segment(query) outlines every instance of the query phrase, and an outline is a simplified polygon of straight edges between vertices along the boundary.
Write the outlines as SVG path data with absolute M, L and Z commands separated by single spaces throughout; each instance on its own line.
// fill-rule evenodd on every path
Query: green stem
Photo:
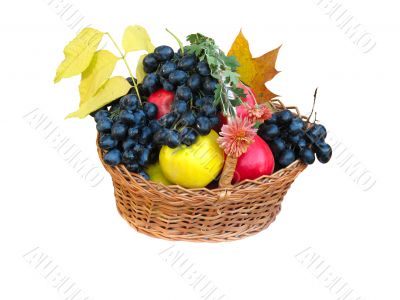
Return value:
M 182 56 L 184 53 L 183 44 L 179 38 L 168 29 L 166 27 L 166 30 L 177 42 L 178 43 L 181 50 L 181 51 Z
M 140 105 L 142 105 L 142 103 L 138 88 L 138 87 L 132 72 L 126 59 L 126 54 L 124 54 L 121 50 L 118 45 L 113 38 L 110 33 L 106 32 L 105 34 L 108 36 L 120 54 L 122 59 L 124 62 L 130 76 L 131 76 L 135 90 L 137 94 L 139 101 Z

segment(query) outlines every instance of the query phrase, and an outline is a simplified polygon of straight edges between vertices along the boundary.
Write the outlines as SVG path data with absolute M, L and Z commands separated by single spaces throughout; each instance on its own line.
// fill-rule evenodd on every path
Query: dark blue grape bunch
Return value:
M 111 166 L 115 166 L 119 164 L 124 164 L 127 169 L 131 172 L 137 173 L 147 179 L 149 178 L 144 169 L 151 164 L 156 162 L 158 158 L 160 147 L 153 142 L 153 136 L 161 127 L 159 123 L 155 118 L 157 114 L 157 106 L 152 103 L 146 102 L 141 105 L 136 94 L 130 93 L 106 106 L 100 109 L 93 114 L 96 122 L 96 127 L 99 133 L 99 146 L 106 152 L 104 156 L 104 162 Z
M 258 135 L 266 141 L 272 150 L 276 164 L 276 170 L 286 167 L 298 159 L 307 164 L 313 164 L 316 156 L 321 163 L 326 163 L 331 159 L 332 153 L 332 148 L 325 141 L 327 134 L 326 128 L 320 124 L 307 125 L 308 123 L 288 110 L 283 110 L 273 114 L 272 117 L 261 124 L 258 130 Z
M 162 45 L 154 49 L 154 53 L 148 54 L 143 61 L 144 70 L 147 74 L 144 79 L 141 87 L 145 95 L 148 96 L 159 89 L 175 92 L 175 94 L 170 113 L 163 116 L 159 121 L 161 127 L 158 132 L 154 135 L 154 142 L 160 145 L 167 145 L 172 148 L 182 145 L 191 146 L 196 140 L 197 136 L 210 134 L 211 129 L 219 125 L 220 121 L 218 114 L 222 108 L 214 106 L 214 95 L 217 85 L 217 81 L 211 76 L 211 72 L 207 62 L 203 60 L 200 61 L 195 55 L 179 50 L 176 53 L 171 47 Z

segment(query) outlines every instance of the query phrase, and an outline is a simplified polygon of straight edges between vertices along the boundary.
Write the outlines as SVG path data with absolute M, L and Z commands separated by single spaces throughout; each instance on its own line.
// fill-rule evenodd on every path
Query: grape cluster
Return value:
M 220 120 L 218 116 L 220 108 L 213 105 L 214 99 L 214 93 L 218 82 L 211 75 L 210 69 L 206 61 L 200 61 L 195 55 L 179 51 L 175 53 L 171 47 L 167 46 L 159 46 L 151 53 L 146 56 L 143 61 L 144 70 L 147 74 L 140 86 L 141 93 L 145 96 L 149 96 L 160 89 L 167 91 L 174 92 L 174 98 L 171 107 L 171 111 L 160 118 L 159 122 L 162 128 L 155 134 L 155 139 L 159 145 L 168 145 L 171 149 L 183 144 L 189 146 L 194 143 L 198 135 L 206 135 L 210 133 L 211 129 L 219 124 Z
M 155 118 L 157 114 L 157 106 L 152 103 L 146 102 L 141 107 L 137 94 L 130 93 L 113 102 L 109 107 L 104 107 L 97 111 L 93 114 L 99 134 L 99 147 L 107 152 L 104 156 L 104 162 L 109 165 L 114 166 L 123 163 L 129 171 L 137 173 L 146 179 L 150 179 L 147 173 L 144 171 L 146 167 L 157 161 L 160 149 L 159 145 L 153 142 L 153 136 L 161 127 L 159 123 Z
M 266 141 L 272 150 L 276 164 L 276 169 L 280 169 L 289 165 L 299 158 L 306 164 L 312 164 L 315 160 L 315 154 L 320 163 L 327 163 L 330 159 L 332 155 L 332 149 L 325 141 L 327 134 L 326 128 L 320 124 L 314 124 L 308 127 L 306 122 L 288 110 L 283 110 L 273 114 L 272 117 L 261 124 L 258 130 L 258 135 Z

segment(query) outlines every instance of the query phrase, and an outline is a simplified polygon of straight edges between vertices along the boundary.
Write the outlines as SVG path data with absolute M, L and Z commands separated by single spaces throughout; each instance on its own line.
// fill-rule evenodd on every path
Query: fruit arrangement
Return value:
M 101 159 L 110 171 L 127 172 L 142 180 L 156 184 L 162 189 L 167 186 L 175 186 L 185 189 L 227 190 L 243 182 L 255 180 L 270 180 L 268 176 L 283 169 L 314 163 L 316 157 L 322 163 L 329 162 L 333 150 L 325 141 L 327 131 L 323 125 L 310 121 L 312 114 L 307 118 L 282 107 L 274 105 L 276 95 L 266 88 L 265 83 L 276 75 L 275 64 L 279 48 L 271 51 L 258 58 L 253 58 L 244 35 L 240 32 L 227 55 L 221 50 L 213 39 L 198 33 L 189 35 L 186 45 L 167 29 L 177 44 L 177 49 L 167 45 L 154 46 L 146 30 L 140 26 L 129 26 L 124 32 L 121 49 L 110 34 L 86 27 L 64 49 L 65 58 L 58 68 L 55 81 L 81 74 L 79 109 L 66 117 L 84 118 L 89 115 L 95 119 Z M 138 60 L 134 77 L 128 61 L 128 54 L 135 51 L 146 51 Z M 97 50 L 100 40 L 106 36 L 111 40 L 119 55 L 106 50 Z M 111 76 L 118 61 L 122 61 L 128 70 L 128 77 Z

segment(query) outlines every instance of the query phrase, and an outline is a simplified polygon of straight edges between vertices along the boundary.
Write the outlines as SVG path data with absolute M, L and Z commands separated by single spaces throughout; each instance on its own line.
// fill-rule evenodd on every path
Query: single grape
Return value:
M 295 153 L 290 149 L 287 149 L 283 150 L 279 157 L 279 163 L 282 167 L 286 167 L 288 166 L 295 161 L 296 157 L 295 158 Z
M 284 140 L 278 137 L 269 142 L 268 143 L 275 157 L 279 157 L 279 156 L 283 150 L 284 151 L 286 149 L 286 145 Z
M 173 104 L 173 111 L 174 111 L 179 114 L 183 114 L 184 113 L 188 110 L 188 106 L 187 102 L 186 102 L 182 100 L 175 100 Z
M 183 85 L 177 88 L 175 94 L 176 98 L 180 100 L 189 101 L 192 97 L 192 93 L 191 89 L 187 86 Z
M 108 150 L 116 147 L 118 143 L 110 134 L 103 134 L 102 136 L 101 134 L 99 141 L 99 145 L 101 149 Z
M 199 62 L 196 67 L 196 70 L 200 75 L 205 76 L 209 76 L 211 72 L 209 67 L 206 61 L 203 60 Z
M 324 140 L 325 139 L 327 135 L 327 131 L 325 127 L 323 125 L 319 124 L 315 124 L 310 128 L 310 132 L 316 141 L 320 140 Z
M 198 91 L 201 88 L 202 84 L 202 80 L 200 75 L 196 73 L 196 74 L 191 75 L 187 81 L 187 84 L 190 89 L 194 92 Z
M 318 148 L 316 152 L 317 157 L 320 162 L 323 163 L 328 163 L 332 156 L 332 149 L 329 144 L 324 143 L 320 143 Z
M 127 164 L 135 162 L 136 158 L 136 155 L 134 151 L 132 150 L 125 150 L 122 155 L 122 162 L 125 164 Z
M 196 57 L 196 56 L 189 54 L 191 55 L 185 55 L 178 61 L 177 68 L 184 71 L 189 71 L 193 69 L 196 65 L 197 60 Z
M 150 94 L 151 94 L 160 88 L 160 81 L 158 75 L 154 73 L 150 73 L 145 76 L 143 80 L 143 89 L 149 93 Z
M 128 138 L 124 140 L 122 144 L 122 149 L 125 151 L 132 149 L 133 149 L 133 147 L 137 144 L 135 140 L 131 138 Z
M 289 125 L 291 122 L 293 118 L 293 115 L 291 111 L 287 110 L 284 110 L 277 113 L 277 123 L 281 125 Z
M 304 163 L 309 164 L 313 164 L 315 160 L 315 156 L 313 151 L 311 149 L 307 148 L 303 148 L 299 153 L 299 157 Z
M 175 63 L 171 61 L 166 61 L 161 67 L 160 71 L 160 75 L 165 78 L 169 78 L 168 77 L 172 72 L 176 70 L 177 67 Z
M 177 118 L 177 114 L 175 112 L 171 112 L 161 117 L 159 121 L 161 126 L 166 127 L 164 128 L 168 128 L 170 127 L 176 122 Z
M 160 81 L 161 84 L 163 89 L 167 91 L 174 91 L 174 85 L 167 80 L 168 79 L 161 78 Z
M 297 145 L 297 144 L 301 138 L 302 137 L 298 134 L 292 135 L 294 134 L 290 134 L 287 139 L 289 140 L 287 141 L 293 144 Z
M 111 166 L 115 166 L 121 163 L 122 157 L 121 152 L 117 149 L 112 149 L 104 155 L 104 162 L 109 165 Z
M 151 129 L 153 133 L 156 133 L 160 128 L 161 130 L 161 126 L 160 123 L 156 120 L 151 120 L 148 125 Z
M 295 135 L 301 132 L 303 132 L 302 131 L 304 127 L 304 122 L 300 118 L 296 117 L 294 118 L 293 118 L 290 124 L 288 129 L 290 134 Z
M 211 117 L 209 116 L 214 116 L 216 113 L 216 107 L 214 105 L 210 104 L 205 104 L 201 109 L 201 113 L 206 116 Z
M 176 85 L 180 85 L 185 84 L 188 78 L 188 74 L 185 72 L 181 70 L 175 70 L 170 74 L 168 78 L 170 83 Z
M 113 125 L 113 123 L 110 118 L 106 118 L 108 117 L 101 119 L 97 122 L 96 127 L 97 131 L 101 133 L 106 133 L 110 132 Z
M 217 82 L 214 78 L 210 77 L 206 77 L 203 82 L 203 90 L 205 93 L 210 95 L 211 94 L 213 95 L 217 86 Z
M 135 123 L 135 118 L 134 113 L 128 110 L 124 110 L 120 112 L 119 119 L 122 123 L 129 125 L 131 125 Z
M 153 53 L 149 53 L 151 54 L 146 55 L 143 60 L 143 68 L 146 73 L 150 73 L 156 71 L 157 67 L 158 69 L 159 62 L 156 55 Z
M 144 111 L 148 119 L 154 119 L 157 115 L 158 109 L 156 105 L 150 102 L 146 102 L 143 107 L 143 111 Z
M 201 116 L 197 118 L 196 123 L 196 129 L 200 135 L 208 135 L 210 132 L 212 128 L 211 123 L 208 117 Z
M 110 114 L 109 111 L 104 109 L 99 109 L 101 110 L 96 111 L 94 115 L 94 118 L 96 122 L 97 122 L 102 119 L 107 118 L 111 115 Z
M 140 142 L 143 146 L 144 145 L 148 144 L 152 137 L 152 131 L 150 127 L 145 126 L 145 127 L 142 128 L 141 131 L 139 138 L 139 144 Z
M 154 49 L 154 53 L 158 60 L 162 61 L 166 61 L 174 57 L 174 51 L 171 47 L 163 45 L 161 46 L 159 46 Z
M 120 99 L 120 105 L 121 109 L 129 110 L 133 111 L 137 109 L 139 105 L 139 100 L 137 96 L 133 94 L 127 94 Z
M 156 132 L 155 133 L 153 136 L 153 143 L 157 145 L 164 145 L 166 142 L 167 136 L 169 132 L 169 130 L 165 128 L 162 128 Z
M 183 126 L 188 127 L 193 126 L 195 124 L 196 120 L 195 114 L 191 111 L 189 111 L 185 113 L 181 116 L 180 122 Z
M 118 123 L 114 123 L 111 129 L 111 133 L 112 137 L 119 141 L 123 140 L 126 136 L 128 129 L 127 125 L 124 124 L 120 122 L 116 122 Z
M 180 141 L 184 144 L 188 146 L 190 146 L 195 143 L 197 137 L 197 133 L 191 128 L 185 127 L 180 133 Z
M 303 149 L 303 148 L 307 147 L 307 143 L 305 139 L 304 138 L 300 138 L 298 142 L 297 141 L 297 146 L 299 149 Z
M 175 130 L 170 130 L 168 133 L 166 141 L 166 145 L 171 148 L 175 148 L 179 146 L 180 142 L 179 133 Z
M 145 124 L 146 120 L 146 114 L 141 110 L 139 110 L 134 113 L 134 124 L 137 125 L 141 125 Z
M 274 139 L 279 136 L 280 132 L 279 128 L 277 125 L 273 124 L 267 125 L 264 123 L 259 127 L 258 131 L 258 135 L 264 139 L 265 141 L 269 141 Z

